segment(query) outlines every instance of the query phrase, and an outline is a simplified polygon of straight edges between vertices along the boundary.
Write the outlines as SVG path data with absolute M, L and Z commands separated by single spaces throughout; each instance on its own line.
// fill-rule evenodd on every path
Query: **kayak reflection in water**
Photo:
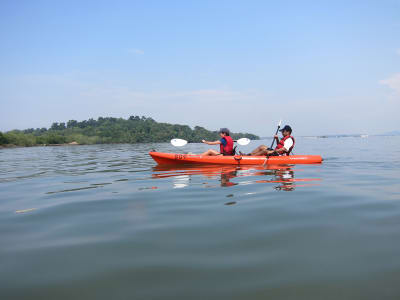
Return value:
M 274 150 L 273 149 L 266 147 L 268 146 L 262 145 L 258 147 L 249 154 L 247 155 L 256 156 L 264 156 L 264 155 L 268 156 L 289 155 L 293 149 L 294 148 L 295 140 L 291 135 L 292 131 L 292 128 L 288 125 L 286 125 L 280 130 L 283 136 L 284 137 L 280 140 L 279 140 L 277 135 L 274 136 L 274 142 L 276 139 L 277 145 Z
M 289 169 L 281 169 L 276 171 L 275 176 L 277 180 L 280 184 L 274 187 L 276 191 L 277 190 L 292 191 L 295 189 L 294 172 L 291 168 L 287 168 Z
M 152 175 L 153 178 L 164 179 L 168 178 L 172 179 L 173 188 L 185 188 L 189 187 L 193 184 L 198 184 L 197 178 L 202 178 L 207 179 L 207 182 L 203 182 L 203 186 L 209 188 L 214 188 L 217 181 L 221 187 L 230 187 L 243 185 L 260 184 L 272 187 L 275 191 L 292 191 L 300 187 L 309 187 L 319 185 L 317 182 L 321 180 L 320 178 L 295 178 L 296 170 L 291 166 L 284 165 L 258 166 L 205 166 L 195 165 L 191 166 L 183 165 L 166 165 L 164 166 L 157 166 L 153 168 L 154 171 Z
M 228 187 L 233 186 L 238 184 L 239 183 L 234 183 L 229 180 L 236 177 L 237 177 L 237 170 L 235 167 L 235 169 L 228 171 L 223 171 L 222 169 L 221 176 L 221 180 L 220 178 L 221 186 L 224 187 Z
M 202 140 L 203 143 L 210 145 L 220 145 L 220 152 L 215 151 L 217 150 L 210 149 L 200 155 L 209 156 L 215 156 L 219 155 L 230 156 L 234 155 L 233 140 L 230 136 L 230 132 L 228 128 L 221 128 L 219 132 L 221 139 L 216 141 L 210 142 L 211 141 Z
M 240 184 L 240 183 L 231 182 L 230 180 L 236 177 L 245 177 L 264 176 L 273 177 L 269 180 L 246 181 L 246 184 L 257 183 L 269 183 L 278 184 L 273 188 L 276 190 L 291 191 L 295 190 L 296 185 L 296 181 L 294 178 L 294 171 L 292 167 L 286 166 L 280 166 L 278 167 L 271 167 L 260 169 L 258 171 L 254 171 L 258 169 L 253 167 L 246 170 L 246 168 L 221 168 L 220 175 L 220 182 L 222 187 L 229 187 Z M 238 171 L 249 171 L 238 175 Z
M 221 178 L 220 182 L 222 187 L 228 187 L 240 184 L 229 181 L 236 177 L 245 177 L 264 176 L 273 177 L 273 179 L 265 180 L 247 181 L 246 184 L 253 183 L 269 183 L 278 184 L 274 186 L 274 190 L 292 191 L 296 189 L 296 181 L 294 178 L 294 170 L 289 166 L 280 166 L 278 167 L 270 167 L 261 169 L 255 172 L 256 168 L 250 168 L 246 171 L 250 171 L 242 174 L 238 174 L 238 171 L 245 171 L 247 169 L 239 168 L 225 169 L 221 169 Z M 307 179 L 304 180 L 307 181 Z

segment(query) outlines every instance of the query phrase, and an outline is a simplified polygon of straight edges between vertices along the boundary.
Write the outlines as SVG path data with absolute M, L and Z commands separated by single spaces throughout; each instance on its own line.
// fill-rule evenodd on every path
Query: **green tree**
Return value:
M 152 142 L 167 142 L 173 138 L 180 138 L 188 140 L 190 142 L 199 142 L 203 139 L 210 140 L 220 139 L 217 131 L 211 131 L 199 126 L 195 126 L 194 129 L 186 125 L 163 123 L 158 123 L 154 119 L 143 116 L 131 116 L 127 119 L 110 117 L 100 117 L 96 120 L 92 119 L 82 121 L 70 120 L 66 124 L 54 122 L 48 131 L 46 128 L 36 129 L 31 128 L 23 131 L 16 130 L 3 134 L 2 140 L 12 144 L 28 146 L 38 144 L 60 144 L 75 141 L 81 144 L 110 143 L 129 143 Z M 256 135 L 245 133 L 232 133 L 232 138 L 237 139 L 243 137 L 247 137 L 251 139 L 259 139 Z
M 2 134 L 4 133 L 0 132 L 0 145 L 10 144 L 9 143 L 9 142 L 6 136 Z
M 77 127 L 77 123 L 79 123 L 75 120 L 69 120 L 67 123 L 67 128 L 70 128 Z

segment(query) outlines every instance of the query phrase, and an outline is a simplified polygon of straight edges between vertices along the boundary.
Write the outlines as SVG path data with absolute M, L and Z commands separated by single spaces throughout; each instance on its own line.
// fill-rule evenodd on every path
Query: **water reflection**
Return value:
M 314 181 L 319 181 L 321 178 L 295 178 L 295 173 L 301 173 L 302 170 L 297 169 L 293 166 L 283 165 L 253 166 L 223 166 L 181 165 L 166 165 L 164 166 L 158 166 L 154 167 L 152 177 L 160 179 L 167 178 L 172 179 L 173 188 L 183 188 L 190 185 L 192 178 L 198 177 L 219 182 L 219 186 L 224 187 L 230 187 L 238 185 L 246 185 L 258 183 L 265 184 L 273 184 L 273 188 L 278 191 L 292 191 L 299 187 L 315 185 L 318 183 L 308 183 Z M 211 185 L 204 181 L 205 187 L 213 187 L 216 185 Z

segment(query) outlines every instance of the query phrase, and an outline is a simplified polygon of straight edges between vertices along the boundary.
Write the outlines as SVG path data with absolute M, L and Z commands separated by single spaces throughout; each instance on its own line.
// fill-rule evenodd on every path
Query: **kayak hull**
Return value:
M 232 156 L 205 156 L 197 154 L 185 154 L 171 153 L 153 152 L 149 152 L 149 155 L 160 165 L 193 164 L 209 164 L 232 165 L 258 165 L 301 164 L 314 164 L 322 162 L 322 157 L 319 155 L 301 155 L 279 156 L 273 156 L 269 157 L 261 156 L 242 156 L 238 155 Z

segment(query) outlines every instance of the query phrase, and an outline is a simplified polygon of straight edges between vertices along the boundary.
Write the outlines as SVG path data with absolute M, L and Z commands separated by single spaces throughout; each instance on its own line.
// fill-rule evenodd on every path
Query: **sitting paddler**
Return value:
M 221 139 L 216 141 L 210 142 L 211 141 L 202 140 L 203 143 L 210 145 L 220 145 L 220 152 L 218 152 L 212 149 L 210 149 L 200 155 L 209 156 L 215 156 L 219 155 L 230 156 L 234 155 L 233 140 L 230 136 L 230 132 L 228 128 L 221 128 L 219 132 Z
M 285 125 L 280 131 L 282 133 L 283 137 L 280 141 L 277 135 L 273 136 L 277 143 L 277 146 L 273 149 L 266 147 L 268 146 L 262 145 L 258 147 L 249 154 L 247 155 L 256 156 L 264 156 L 264 155 L 268 156 L 289 155 L 293 149 L 294 148 L 295 140 L 291 135 L 292 131 L 292 129 L 289 125 Z

